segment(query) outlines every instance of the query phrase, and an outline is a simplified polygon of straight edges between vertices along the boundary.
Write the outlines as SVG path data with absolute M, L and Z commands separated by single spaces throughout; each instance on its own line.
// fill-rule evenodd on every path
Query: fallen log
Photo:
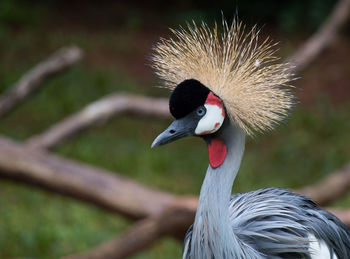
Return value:
M 42 150 L 35 150 L 29 147 L 4 138 L 0 136 L 0 177 L 4 177 L 13 179 L 20 181 L 38 185 L 43 188 L 75 198 L 91 202 L 97 206 L 105 208 L 112 211 L 118 212 L 131 218 L 138 219 L 158 214 L 170 206 L 176 200 L 176 196 L 168 193 L 152 189 L 136 182 L 111 172 L 54 155 Z M 328 204 L 342 196 L 349 190 L 350 182 L 350 174 L 349 167 L 347 166 L 319 183 L 294 191 L 310 197 L 314 200 L 321 206 Z M 324 190 L 333 190 L 331 192 Z

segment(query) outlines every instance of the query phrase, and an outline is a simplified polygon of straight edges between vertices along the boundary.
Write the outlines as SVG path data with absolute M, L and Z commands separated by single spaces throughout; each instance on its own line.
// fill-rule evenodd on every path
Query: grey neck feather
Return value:
M 204 258 L 211 259 L 213 254 L 221 256 L 216 258 L 241 258 L 246 255 L 247 249 L 242 247 L 242 245 L 233 232 L 229 218 L 229 204 L 233 183 L 239 169 L 245 146 L 245 133 L 239 128 L 229 123 L 227 124 L 219 136 L 224 142 L 227 148 L 227 155 L 225 160 L 222 165 L 214 169 L 209 165 L 201 190 L 197 211 L 193 228 L 191 247 L 191 258 Z

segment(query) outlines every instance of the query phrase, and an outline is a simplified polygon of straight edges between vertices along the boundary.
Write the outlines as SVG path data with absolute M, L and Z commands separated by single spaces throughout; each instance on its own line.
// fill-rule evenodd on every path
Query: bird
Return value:
M 166 88 L 172 91 L 169 100 L 169 111 L 175 119 L 168 128 L 155 138 L 152 147 L 161 146 L 185 137 L 194 136 L 204 140 L 208 149 L 209 164 L 200 192 L 199 201 L 194 222 L 185 235 L 182 259 L 229 259 L 233 258 L 246 259 L 277 258 L 343 259 L 350 258 L 350 230 L 336 216 L 321 208 L 309 198 L 281 188 L 266 188 L 240 194 L 231 195 L 233 184 L 239 170 L 245 147 L 246 137 L 251 137 L 271 131 L 280 123 L 285 120 L 297 102 L 294 94 L 292 82 L 296 79 L 292 72 L 292 65 L 281 61 L 276 53 L 275 43 L 268 38 L 260 40 L 260 31 L 255 25 L 250 29 L 236 18 L 230 25 L 224 18 L 221 25 L 215 24 L 212 28 L 203 22 L 199 23 L 193 22 L 177 29 L 171 29 L 172 37 L 162 38 L 153 48 L 151 64 L 160 80 L 160 87 Z

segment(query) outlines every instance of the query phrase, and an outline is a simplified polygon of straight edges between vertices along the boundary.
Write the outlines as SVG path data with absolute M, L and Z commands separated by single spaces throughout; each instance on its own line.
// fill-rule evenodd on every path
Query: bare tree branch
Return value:
M 88 105 L 80 111 L 72 115 L 60 122 L 52 126 L 46 131 L 44 133 L 31 137 L 27 142 L 28 145 L 35 148 L 42 148 L 47 149 L 55 146 L 67 138 L 90 126 L 100 122 L 106 121 L 112 117 L 122 113 L 130 113 L 141 116 L 152 116 L 158 118 L 170 118 L 170 114 L 168 108 L 168 100 L 161 98 L 152 98 L 137 96 L 133 96 L 125 94 L 112 94 Z
M 83 55 L 81 50 L 77 47 L 73 46 L 74 47 L 69 47 L 63 48 L 59 50 L 45 60 L 40 63 L 23 75 L 19 81 L 12 87 L 0 97 L 0 117 L 7 113 L 31 94 L 37 90 L 38 90 L 42 83 L 50 77 L 67 68 L 81 59 Z
M 306 186 L 298 190 L 295 190 L 295 192 L 302 194 L 311 198 L 323 206 L 327 205 L 336 200 L 344 196 L 350 189 L 350 164 L 347 165 L 331 174 L 326 178 L 315 184 L 314 185 Z
M 43 151 L 31 149 L 23 145 L 18 144 L 0 136 L 0 177 L 10 178 L 20 182 L 24 182 L 78 199 L 90 202 L 98 206 L 121 214 L 131 218 L 138 219 L 158 214 L 174 200 L 175 196 L 143 186 L 134 181 L 128 179 L 111 172 L 86 165 L 53 155 Z
M 297 72 L 302 70 L 312 62 L 316 57 L 320 55 L 323 50 L 331 44 L 336 37 L 339 30 L 346 22 L 348 20 L 350 12 L 350 0 L 340 0 L 336 5 L 333 10 L 329 17 L 320 29 L 308 40 L 287 60 L 295 65 L 294 72 Z

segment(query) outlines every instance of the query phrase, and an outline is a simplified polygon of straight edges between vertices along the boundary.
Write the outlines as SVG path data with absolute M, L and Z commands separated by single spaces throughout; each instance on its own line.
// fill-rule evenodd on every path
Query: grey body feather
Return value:
M 230 200 L 229 212 L 230 222 L 230 227 L 239 240 L 242 247 L 249 247 L 252 257 L 246 257 L 247 253 L 237 257 L 238 258 L 310 258 L 308 234 L 312 233 L 318 239 L 322 239 L 338 258 L 350 258 L 350 230 L 336 217 L 325 210 L 318 208 L 316 204 L 310 199 L 304 196 L 292 193 L 284 189 L 276 188 L 266 188 L 242 194 L 233 195 Z M 191 258 L 191 241 L 193 226 L 191 226 L 186 235 L 185 240 L 185 251 L 187 243 L 187 250 L 183 258 Z M 212 254 L 211 258 L 217 258 Z
M 267 258 L 271 259 L 286 258 L 317 258 L 309 251 L 312 244 L 311 235 L 318 240 L 323 240 L 330 250 L 329 255 L 324 258 L 350 259 L 350 230 L 336 217 L 330 213 L 318 207 L 311 199 L 288 191 L 284 189 L 274 188 L 262 189 L 243 194 L 238 194 L 231 196 L 232 185 L 239 169 L 244 150 L 245 140 L 245 133 L 233 124 L 227 124 L 219 135 L 227 145 L 227 156 L 222 165 L 215 169 L 209 166 L 202 186 L 198 206 L 194 223 L 189 230 L 185 238 L 185 244 L 183 254 L 183 259 L 256 259 Z

